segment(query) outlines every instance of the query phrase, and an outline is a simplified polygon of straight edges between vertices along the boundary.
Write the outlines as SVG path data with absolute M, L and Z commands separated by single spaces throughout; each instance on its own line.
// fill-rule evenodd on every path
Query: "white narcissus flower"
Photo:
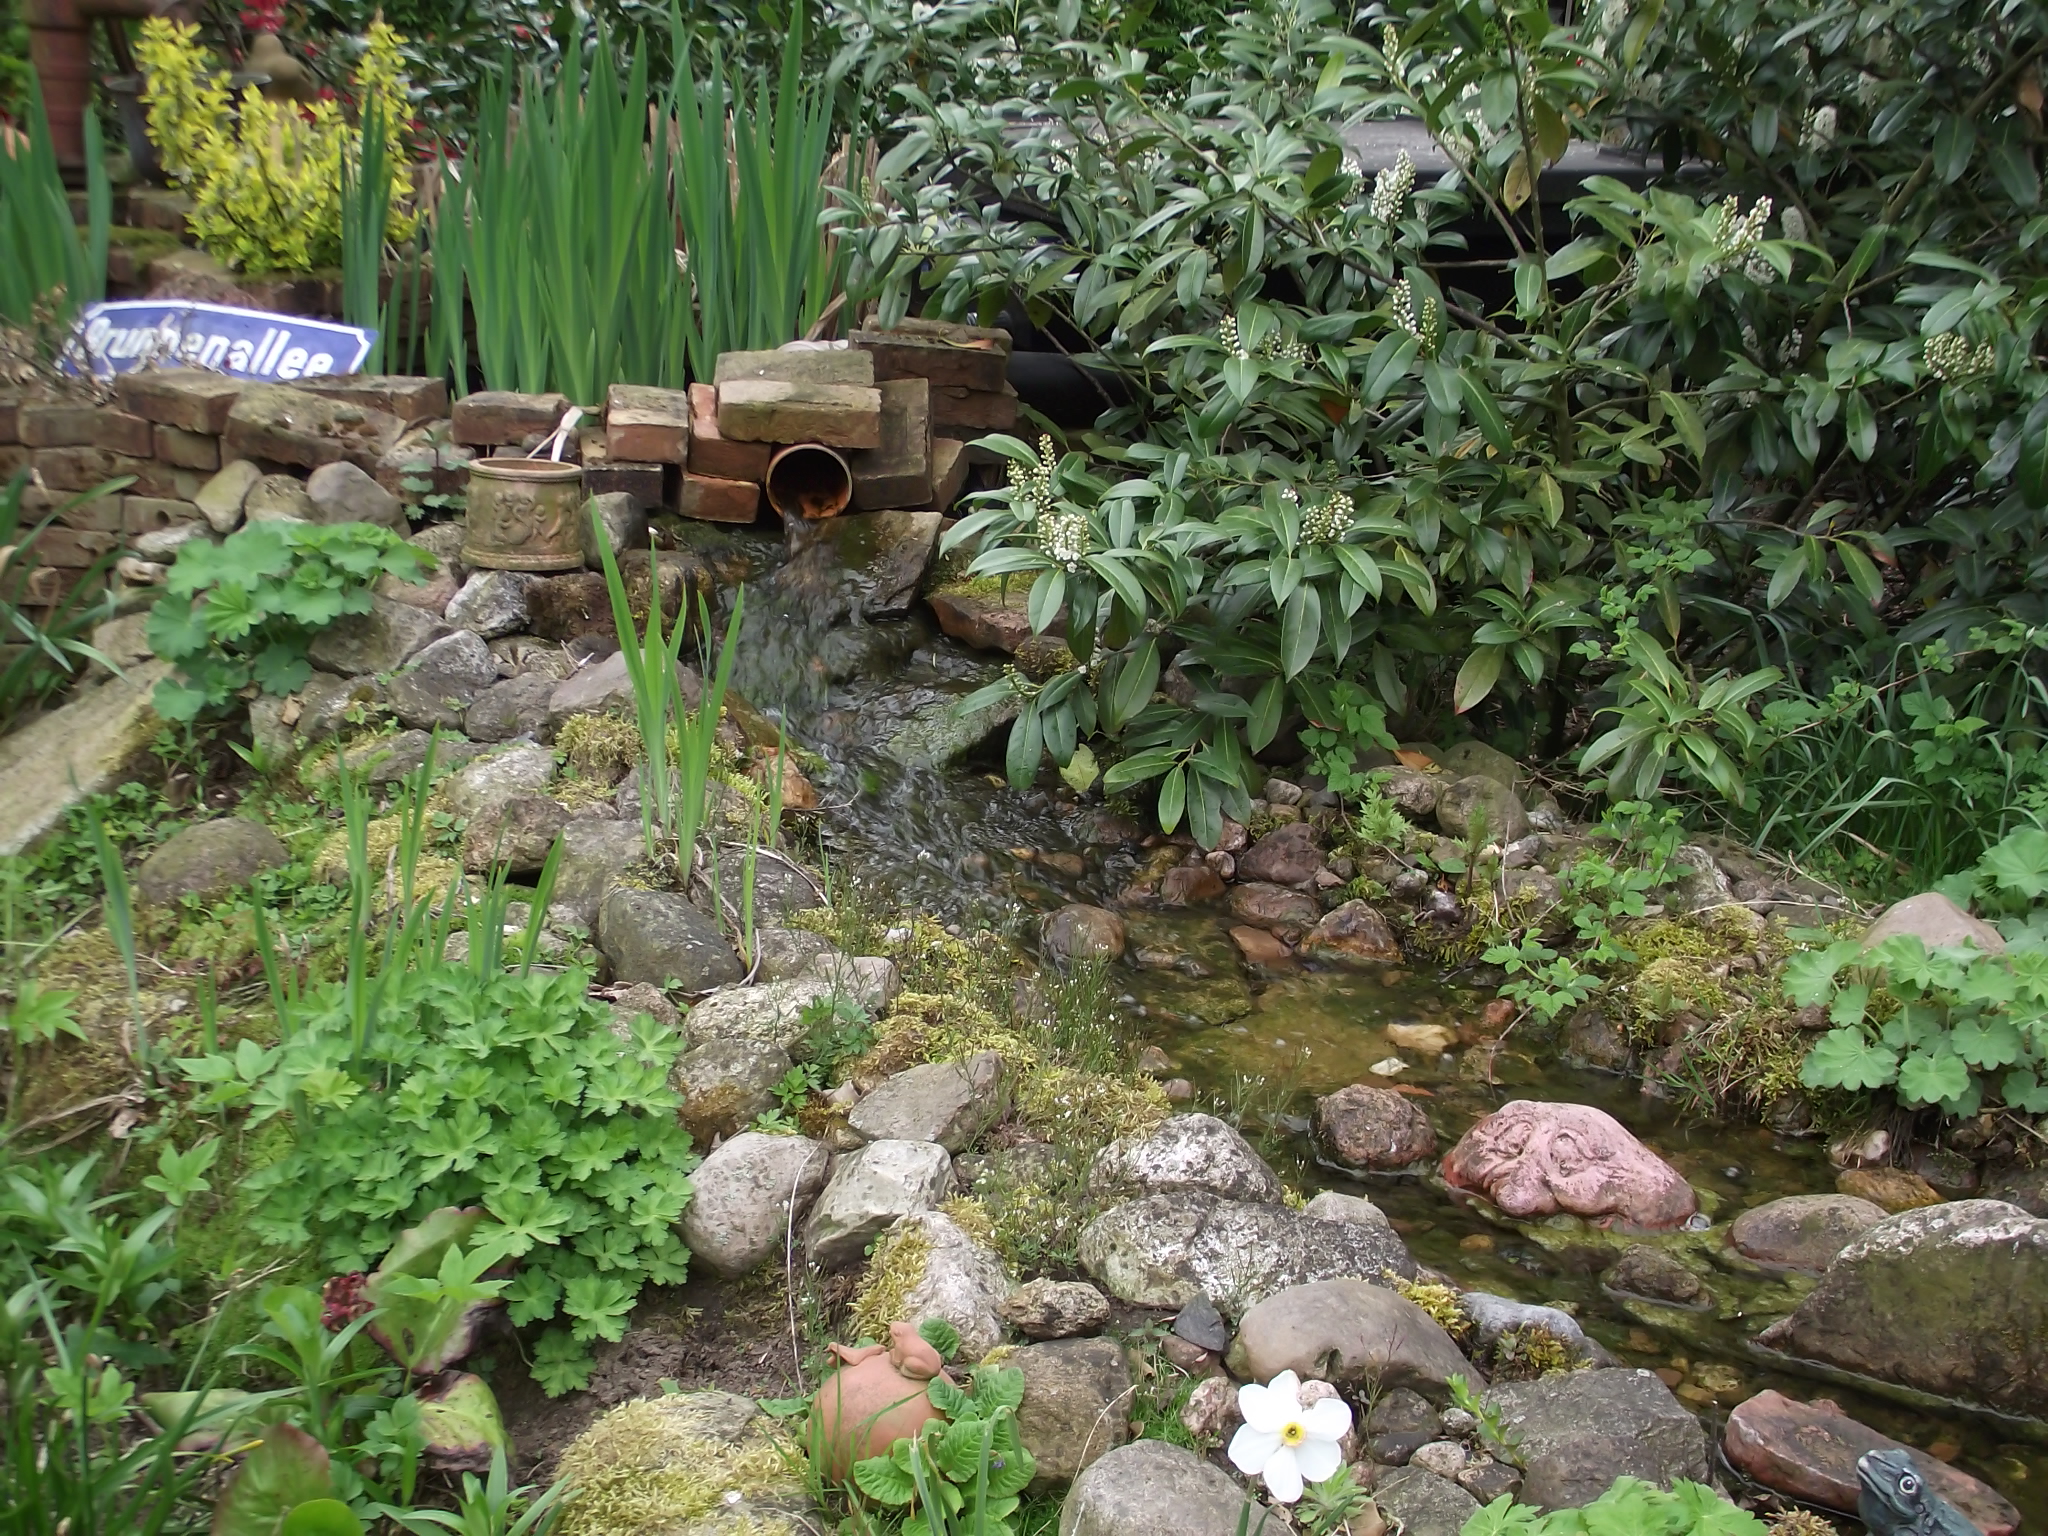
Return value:
M 1288 1505 L 1300 1500 L 1306 1483 L 1320 1482 L 1334 1476 L 1343 1463 L 1340 1442 L 1353 1425 L 1350 1407 L 1334 1395 L 1305 1406 L 1301 1401 L 1302 1384 L 1295 1371 L 1283 1371 L 1267 1385 L 1249 1384 L 1240 1388 L 1238 1402 L 1245 1422 L 1232 1439 L 1228 1456 L 1243 1474 L 1261 1477 L 1271 1497 Z

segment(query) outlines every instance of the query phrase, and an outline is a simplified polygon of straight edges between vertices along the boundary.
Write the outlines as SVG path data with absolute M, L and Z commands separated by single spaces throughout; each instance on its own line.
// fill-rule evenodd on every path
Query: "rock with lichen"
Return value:
M 815 1513 L 800 1472 L 801 1461 L 771 1439 L 772 1425 L 750 1398 L 715 1390 L 630 1401 L 604 1415 L 563 1452 L 557 1471 L 577 1492 L 564 1505 L 556 1536 L 791 1536 L 816 1527 Z
M 904 1217 L 876 1244 L 874 1258 L 852 1309 L 859 1337 L 886 1337 L 891 1324 L 900 1321 L 918 1325 L 935 1318 L 950 1324 L 960 1336 L 959 1359 L 971 1365 L 1003 1341 L 1005 1327 L 1002 1311 L 1013 1285 L 1002 1258 L 951 1213 L 927 1211 Z

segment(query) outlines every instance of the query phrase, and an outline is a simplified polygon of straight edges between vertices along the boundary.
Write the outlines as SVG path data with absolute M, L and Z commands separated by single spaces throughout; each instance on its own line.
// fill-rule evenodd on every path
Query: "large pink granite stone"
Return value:
M 1682 1226 L 1698 1209 L 1696 1196 L 1684 1179 L 1609 1114 L 1589 1106 L 1514 1100 L 1475 1124 L 1442 1160 L 1442 1172 L 1451 1186 L 1480 1194 L 1509 1216 L 1531 1218 L 1563 1213 L 1649 1231 L 1668 1231 Z

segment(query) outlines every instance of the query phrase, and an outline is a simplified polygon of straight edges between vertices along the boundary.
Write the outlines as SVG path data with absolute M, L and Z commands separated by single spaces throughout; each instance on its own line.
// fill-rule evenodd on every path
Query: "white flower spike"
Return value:
M 1352 1410 L 1339 1398 L 1332 1395 L 1304 1407 L 1300 1399 L 1302 1383 L 1294 1371 L 1284 1371 L 1266 1385 L 1249 1384 L 1239 1389 L 1238 1403 L 1245 1422 L 1228 1447 L 1231 1461 L 1244 1475 L 1261 1477 L 1271 1498 L 1288 1505 L 1300 1500 L 1307 1483 L 1321 1482 L 1335 1475 L 1342 1464 L 1341 1441 L 1352 1425 Z

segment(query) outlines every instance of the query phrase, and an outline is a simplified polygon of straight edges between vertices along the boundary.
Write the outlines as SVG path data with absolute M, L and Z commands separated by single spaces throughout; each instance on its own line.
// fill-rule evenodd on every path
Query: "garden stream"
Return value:
M 1486 1041 L 1475 1030 L 1490 995 L 1419 970 L 1249 972 L 1227 932 L 1232 920 L 1219 908 L 1127 912 L 1128 962 L 1112 970 L 1112 994 L 1138 1042 L 1158 1045 L 1196 1089 L 1198 1106 L 1238 1120 L 1285 1179 L 1308 1193 L 1327 1188 L 1367 1195 L 1388 1214 L 1418 1260 L 1469 1288 L 1565 1308 L 1625 1364 L 1653 1369 L 1717 1431 L 1728 1410 L 1766 1387 L 1803 1399 L 1827 1395 L 1862 1422 L 1974 1472 L 2016 1504 L 2030 1530 L 2048 1529 L 2048 1450 L 2032 1427 L 1943 1405 L 1911 1404 L 1793 1368 L 1754 1349 L 1747 1340 L 1812 1287 L 1809 1279 L 1769 1272 L 1733 1252 L 1725 1228 L 1742 1210 L 1778 1196 L 1832 1191 L 1835 1177 L 1820 1141 L 1785 1139 L 1758 1125 L 1700 1119 L 1614 1075 L 1565 1069 L 1515 1037 Z M 1035 949 L 1038 917 L 1074 900 L 1107 905 L 1136 872 L 1136 856 L 1106 814 L 1061 793 L 1011 791 L 992 760 L 941 771 L 901 767 L 879 749 L 912 709 L 984 684 L 998 666 L 933 631 L 923 619 L 863 627 L 829 583 L 803 577 L 800 560 L 778 569 L 778 541 L 741 539 L 727 551 L 748 572 L 747 617 L 733 683 L 752 703 L 779 713 L 794 741 L 824 757 L 825 852 L 833 876 L 969 929 L 992 927 Z M 1703 1228 L 1653 1240 L 1685 1254 L 1706 1278 L 1711 1299 L 1695 1309 L 1625 1297 L 1604 1288 L 1600 1273 L 1628 1241 L 1569 1217 L 1505 1227 L 1455 1198 L 1436 1175 L 1357 1179 L 1317 1163 L 1308 1129 L 1314 1098 L 1358 1081 L 1398 1086 L 1426 1108 L 1444 1148 L 1499 1104 L 1518 1098 L 1592 1104 L 1612 1114 L 1685 1176 L 1701 1196 Z M 1435 1024 L 1453 1044 L 1441 1052 L 1395 1043 L 1387 1029 Z M 1731 1488 L 1745 1479 L 1722 1462 Z

